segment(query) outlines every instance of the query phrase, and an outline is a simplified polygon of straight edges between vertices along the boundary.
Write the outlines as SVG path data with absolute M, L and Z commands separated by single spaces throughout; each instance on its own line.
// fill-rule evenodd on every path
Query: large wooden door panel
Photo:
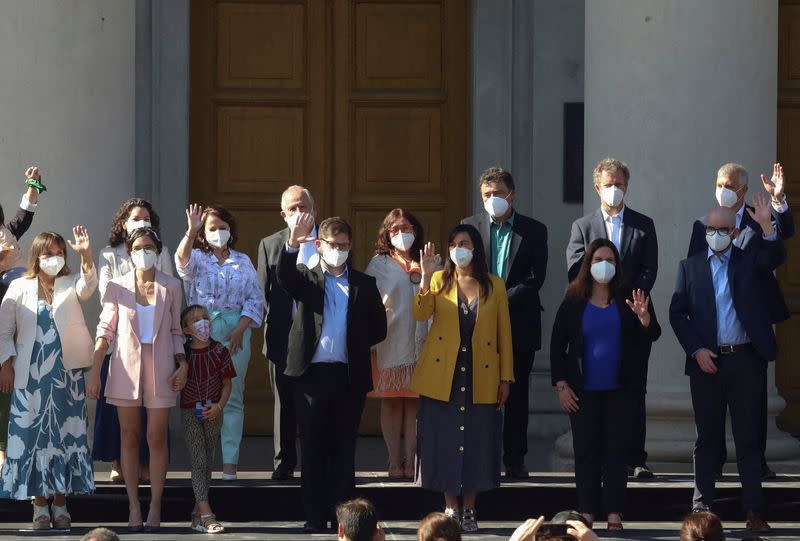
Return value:
M 336 214 L 347 218 L 354 229 L 355 267 L 363 269 L 372 255 L 378 225 L 390 208 L 403 207 L 413 211 L 424 224 L 427 238 L 441 243 L 449 228 L 466 215 L 468 196 L 468 63 L 467 16 L 469 3 L 455 0 L 226 0 L 202 0 L 191 5 L 190 197 L 193 201 L 222 204 L 234 213 L 240 226 L 240 248 L 255 261 L 258 240 L 284 226 L 278 215 L 280 193 L 291 184 L 303 184 L 313 191 L 319 219 Z M 265 361 L 261 355 L 261 330 L 253 339 L 253 354 L 246 382 L 246 433 L 270 433 L 272 398 L 268 392 Z M 369 403 L 361 430 L 371 433 L 379 432 L 378 407 Z
M 796 224 L 800 219 L 800 184 L 796 181 L 800 176 L 800 1 L 780 0 L 779 11 L 777 157 L 787 174 L 786 190 L 790 210 L 794 215 Z M 786 243 L 788 261 L 778 269 L 777 274 L 783 294 L 792 315 L 791 319 L 778 325 L 777 332 L 779 355 L 776 365 L 776 383 L 781 395 L 787 401 L 787 407 L 778 418 L 778 423 L 781 428 L 795 435 L 800 435 L 800 365 L 797 361 L 794 340 L 800 333 L 800 235 L 796 235 Z

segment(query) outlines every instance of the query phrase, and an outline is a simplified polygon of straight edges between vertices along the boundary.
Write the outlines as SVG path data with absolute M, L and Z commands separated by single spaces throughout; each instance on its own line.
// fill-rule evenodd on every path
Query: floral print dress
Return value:
M 7 459 L 3 466 L 0 498 L 24 500 L 34 496 L 50 496 L 56 494 L 78 494 L 94 492 L 93 470 L 88 446 L 86 398 L 83 369 L 68 370 L 63 366 L 61 341 L 53 319 L 51 306 L 41 299 L 38 304 L 36 341 L 33 348 L 28 384 L 25 389 L 15 389 L 11 404 L 8 432 Z

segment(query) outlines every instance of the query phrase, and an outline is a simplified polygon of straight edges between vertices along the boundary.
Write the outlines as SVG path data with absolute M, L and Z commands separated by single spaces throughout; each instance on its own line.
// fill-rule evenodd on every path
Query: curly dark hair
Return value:
M 228 210 L 221 206 L 217 205 L 211 205 L 204 209 L 201 217 L 202 225 L 195 239 L 194 246 L 204 252 L 211 252 L 212 248 L 207 242 L 205 236 L 205 225 L 209 216 L 214 216 L 227 223 L 230 229 L 230 237 L 227 244 L 228 248 L 233 249 L 238 241 L 237 226 L 235 218 Z
M 419 262 L 420 257 L 419 255 L 420 251 L 424 245 L 424 230 L 422 225 L 419 221 L 413 214 L 406 210 L 401 208 L 395 208 L 388 213 L 378 230 L 375 248 L 375 255 L 390 255 L 394 250 L 390 237 L 391 237 L 389 230 L 394 222 L 403 217 L 414 227 L 415 239 L 409 251 L 411 256 L 414 261 Z
M 108 239 L 109 245 L 113 248 L 126 242 L 127 232 L 124 226 L 128 219 L 133 208 L 140 207 L 144 208 L 149 212 L 151 228 L 157 231 L 160 231 L 160 220 L 158 215 L 153 208 L 150 202 L 141 198 L 130 198 L 122 204 L 122 205 L 117 211 L 112 221 L 112 227 Z
M 586 250 L 580 269 L 576 278 L 566 287 L 566 295 L 573 298 L 587 300 L 591 298 L 593 285 L 593 278 L 591 274 L 591 270 L 592 260 L 596 251 L 604 247 L 610 248 L 614 255 L 615 263 L 615 275 L 609 283 L 609 302 L 620 294 L 623 289 L 624 281 L 620 255 L 615 245 L 610 240 L 603 238 L 598 238 L 591 243 Z
M 471 261 L 472 271 L 472 275 L 478 283 L 480 287 L 480 294 L 481 298 L 486 299 L 492 290 L 492 283 L 486 259 L 483 242 L 478 231 L 474 226 L 467 224 L 459 224 L 450 233 L 447 240 L 448 251 L 456 236 L 460 233 L 466 233 L 470 238 L 473 245 L 473 256 Z M 443 283 L 442 291 L 447 292 L 456 285 L 457 281 L 456 274 L 456 266 L 448 254 L 445 258 L 445 263 L 442 277 Z

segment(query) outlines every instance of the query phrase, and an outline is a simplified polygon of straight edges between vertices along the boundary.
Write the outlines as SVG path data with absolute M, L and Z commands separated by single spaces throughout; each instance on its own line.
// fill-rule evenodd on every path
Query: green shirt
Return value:
M 490 225 L 491 247 L 491 263 L 490 272 L 505 280 L 507 276 L 513 222 L 515 214 L 512 210 L 512 214 L 503 222 L 499 224 L 492 220 Z

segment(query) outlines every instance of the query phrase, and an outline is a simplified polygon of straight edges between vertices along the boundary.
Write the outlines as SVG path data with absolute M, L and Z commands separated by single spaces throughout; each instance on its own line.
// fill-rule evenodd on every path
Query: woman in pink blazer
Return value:
M 117 406 L 121 432 L 121 464 L 129 501 L 129 530 L 154 532 L 160 529 L 160 507 L 168 460 L 167 437 L 169 409 L 175 405 L 177 394 L 185 384 L 189 366 L 185 358 L 180 318 L 182 293 L 180 281 L 154 268 L 163 246 L 157 232 L 149 227 L 136 229 L 127 239 L 126 247 L 136 269 L 109 282 L 103 297 L 103 308 L 97 330 L 92 373 L 87 389 L 89 397 L 98 399 L 100 386 L 100 368 L 110 343 L 114 342 L 105 392 L 107 403 Z M 141 428 L 141 406 L 147 410 L 147 440 L 150 450 L 151 501 L 147 521 L 143 523 L 138 495 L 139 463 L 138 451 Z

